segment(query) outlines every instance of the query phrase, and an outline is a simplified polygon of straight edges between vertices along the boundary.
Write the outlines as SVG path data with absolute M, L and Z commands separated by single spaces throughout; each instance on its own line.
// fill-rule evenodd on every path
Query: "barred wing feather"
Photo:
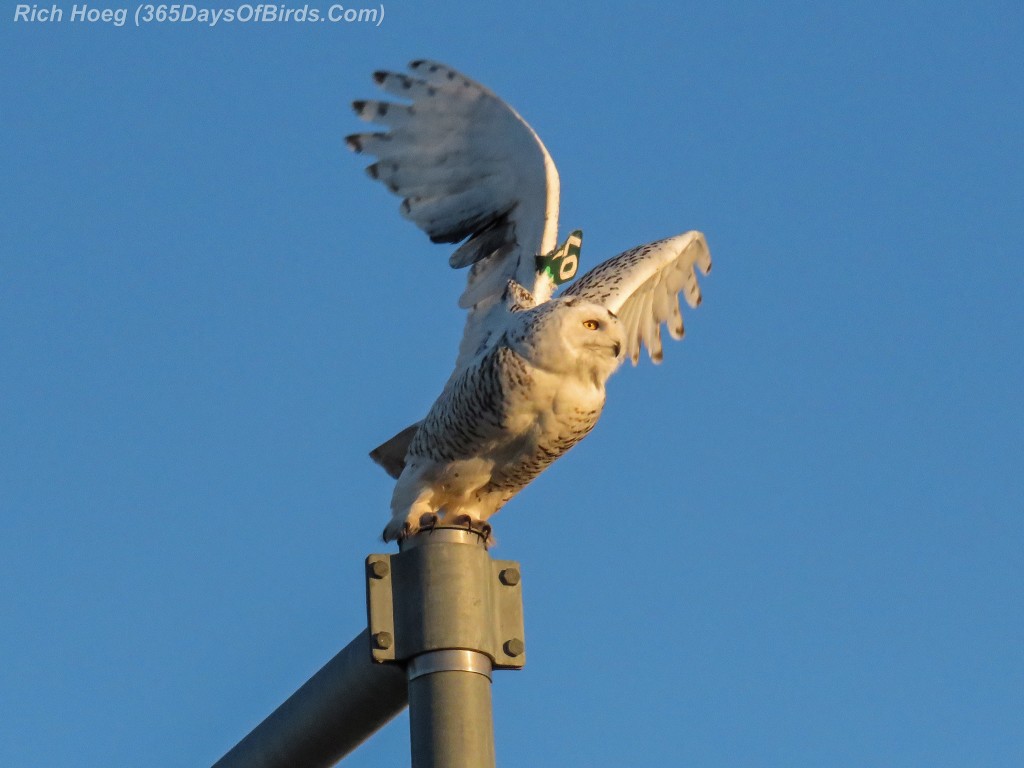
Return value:
M 470 267 L 466 288 L 458 303 L 469 312 L 455 372 L 459 373 L 502 323 L 501 297 L 510 278 L 529 289 L 539 302 L 549 299 L 555 284 L 536 269 L 535 256 L 554 250 L 557 238 L 559 179 L 552 159 L 532 128 L 512 109 L 487 88 L 440 63 L 416 60 L 410 64 L 411 75 L 376 71 L 373 79 L 388 94 L 412 101 L 408 104 L 365 100 L 352 103 L 359 118 L 386 126 L 384 132 L 355 134 L 345 139 L 352 150 L 377 156 L 377 160 L 367 168 L 367 173 L 403 199 L 399 210 L 435 242 L 462 243 L 448 261 L 453 268 Z

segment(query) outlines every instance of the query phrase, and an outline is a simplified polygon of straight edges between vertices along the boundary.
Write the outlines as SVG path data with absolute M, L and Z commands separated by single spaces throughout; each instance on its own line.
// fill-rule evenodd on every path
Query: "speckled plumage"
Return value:
M 435 402 L 409 444 L 391 504 L 395 516 L 384 535 L 390 539 L 421 527 L 423 517 L 444 513 L 446 520 L 463 517 L 483 522 L 590 431 L 596 423 L 605 402 L 605 382 L 621 361 L 624 338 L 616 317 L 599 305 L 580 299 L 555 299 L 542 305 L 515 313 L 501 336 L 453 379 Z
M 397 480 L 384 539 L 402 538 L 437 520 L 482 523 L 594 427 L 605 403 L 605 382 L 626 356 L 636 365 L 642 345 L 655 363 L 662 359 L 660 326 L 664 322 L 673 338 L 683 338 L 679 293 L 695 308 L 701 300 L 695 269 L 707 273 L 712 263 L 703 234 L 692 231 L 632 249 L 595 267 L 555 299 L 551 297 L 557 284 L 549 271 L 538 271 L 537 255 L 557 260 L 559 177 L 550 155 L 529 124 L 484 86 L 435 61 L 412 62 L 410 75 L 377 71 L 373 79 L 387 93 L 412 100 L 409 104 L 357 100 L 353 106 L 361 119 L 384 124 L 388 131 L 348 136 L 349 148 L 377 156 L 366 172 L 403 199 L 399 210 L 437 242 L 462 243 L 448 261 L 453 268 L 470 267 L 467 285 L 459 304 L 469 311 L 453 375 L 425 418 L 370 453 Z

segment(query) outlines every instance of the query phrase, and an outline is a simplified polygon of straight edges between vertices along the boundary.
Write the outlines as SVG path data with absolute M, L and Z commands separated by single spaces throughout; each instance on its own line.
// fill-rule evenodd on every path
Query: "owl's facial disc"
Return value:
M 617 318 L 613 313 L 598 306 L 594 306 L 592 311 L 587 313 L 581 323 L 584 333 L 581 342 L 582 346 L 599 353 L 610 353 L 612 357 L 619 358 L 623 347 L 622 328 Z
M 621 324 L 615 316 L 603 307 L 594 303 L 583 306 L 574 307 L 571 327 L 566 328 L 567 341 L 570 347 L 575 349 L 575 356 L 578 362 L 594 381 L 602 383 L 621 363 L 625 340 Z

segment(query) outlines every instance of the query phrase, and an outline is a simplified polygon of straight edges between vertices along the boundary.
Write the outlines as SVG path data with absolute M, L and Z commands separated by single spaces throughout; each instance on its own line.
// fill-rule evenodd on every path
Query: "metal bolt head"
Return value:
M 369 574 L 374 578 L 381 579 L 387 576 L 390 571 L 389 563 L 385 560 L 373 560 L 368 565 Z
M 507 586 L 514 586 L 518 584 L 520 580 L 520 573 L 518 569 L 514 568 L 505 568 L 500 571 L 499 576 L 502 583 Z
M 373 637 L 376 647 L 383 650 L 386 650 L 390 648 L 393 642 L 393 637 L 389 632 L 383 631 L 375 633 Z
M 503 648 L 506 654 L 511 657 L 516 657 L 520 655 L 524 652 L 525 648 L 523 641 L 518 638 L 512 638 L 504 643 Z

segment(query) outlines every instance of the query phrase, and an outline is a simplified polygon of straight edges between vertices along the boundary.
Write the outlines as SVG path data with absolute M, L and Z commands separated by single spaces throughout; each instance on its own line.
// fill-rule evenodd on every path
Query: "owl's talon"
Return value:
M 411 535 L 411 524 L 407 521 L 403 522 L 400 527 L 393 520 L 382 532 L 382 538 L 384 542 L 395 541 L 401 541 L 407 538 Z

